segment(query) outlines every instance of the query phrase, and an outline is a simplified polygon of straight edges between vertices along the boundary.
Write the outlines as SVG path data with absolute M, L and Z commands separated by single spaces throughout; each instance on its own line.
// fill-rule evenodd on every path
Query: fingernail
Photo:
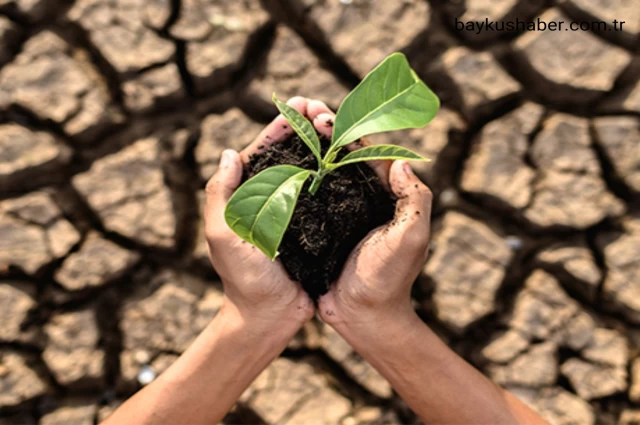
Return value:
M 223 151 L 221 157 L 220 164 L 219 166 L 223 168 L 229 167 L 231 164 L 232 159 L 231 156 L 231 151 L 227 149 Z
M 314 121 L 316 121 L 321 125 L 329 127 L 332 127 L 334 123 L 333 121 L 333 117 L 330 115 L 326 113 L 322 113 L 318 115 L 317 115 Z
M 405 173 L 408 177 L 412 177 L 414 174 L 412 169 L 409 163 L 405 161 L 403 161 L 402 168 Z

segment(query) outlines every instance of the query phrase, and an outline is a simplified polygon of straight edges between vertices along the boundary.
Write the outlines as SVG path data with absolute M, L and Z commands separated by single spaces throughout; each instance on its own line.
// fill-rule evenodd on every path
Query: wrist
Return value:
M 379 351 L 387 347 L 396 347 L 401 346 L 413 337 L 419 330 L 423 330 L 426 326 L 413 309 L 410 303 L 374 309 L 361 309 L 357 311 L 357 317 L 350 316 L 333 324 L 334 329 L 358 351 L 364 355 L 363 351 Z
M 246 317 L 229 302 L 225 302 L 219 312 L 187 350 L 150 388 L 162 402 L 158 403 L 158 410 L 173 404 L 192 405 L 196 404 L 202 407 L 192 412 L 186 412 L 185 418 L 165 417 L 165 423 L 175 423 L 192 415 L 202 419 L 196 423 L 218 423 L 223 416 L 236 402 L 243 392 L 262 371 L 284 350 L 296 331 L 296 327 L 291 325 L 271 329 L 269 324 Z M 211 399 L 216 402 L 211 405 Z
M 322 319 L 347 341 L 361 355 L 366 357 L 370 353 L 379 353 L 390 347 L 396 347 L 401 346 L 414 337 L 416 333 L 427 328 L 413 308 L 409 294 L 393 301 L 389 300 L 384 302 L 366 303 L 357 302 L 357 297 L 350 296 L 343 291 L 333 291 L 321 298 L 318 308 Z
M 263 369 L 284 350 L 296 331 L 289 327 L 274 328 L 269 331 L 266 324 L 249 320 L 238 311 L 233 304 L 225 301 L 221 309 L 216 316 L 201 333 L 189 348 L 168 371 L 164 378 L 174 382 L 183 383 L 190 382 L 194 375 L 200 375 L 203 370 L 207 370 L 218 356 L 225 365 L 225 371 L 235 380 L 250 382 Z
M 299 310 L 288 308 L 279 310 L 271 308 L 260 309 L 256 308 L 242 309 L 229 299 L 225 298 L 222 308 L 210 326 L 222 329 L 234 338 L 241 339 L 247 343 L 261 345 L 273 345 L 284 349 L 291 340 L 308 319 L 301 314 Z
M 414 322 L 419 319 L 413 307 L 409 293 L 399 295 L 395 297 L 384 296 L 376 300 L 375 291 L 371 294 L 352 294 L 349 287 L 344 290 L 338 290 L 332 291 L 320 299 L 318 308 L 321 318 L 339 332 L 344 333 L 369 333 L 369 331 L 380 331 L 381 325 L 385 328 L 398 323 Z

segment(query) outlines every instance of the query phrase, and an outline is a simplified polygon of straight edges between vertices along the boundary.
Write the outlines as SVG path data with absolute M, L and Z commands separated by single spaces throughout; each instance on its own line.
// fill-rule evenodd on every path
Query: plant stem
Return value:
M 311 184 L 309 188 L 309 192 L 313 195 L 315 195 L 320 186 L 325 174 L 321 171 L 322 172 L 315 173 Z

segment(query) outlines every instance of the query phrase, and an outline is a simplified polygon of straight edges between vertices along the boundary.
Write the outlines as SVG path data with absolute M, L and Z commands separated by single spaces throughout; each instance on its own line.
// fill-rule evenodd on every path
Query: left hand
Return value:
M 270 144 L 284 140 L 294 132 L 283 116 L 279 115 L 258 136 L 255 141 L 240 153 L 230 150 L 224 150 L 217 173 L 208 181 L 206 188 L 206 201 L 204 217 L 206 238 L 208 243 L 210 260 L 221 279 L 224 287 L 225 299 L 223 311 L 232 309 L 238 313 L 244 322 L 255 320 L 259 320 L 261 325 L 267 323 L 279 326 L 284 323 L 293 324 L 298 329 L 315 315 L 315 307 L 306 293 L 299 284 L 291 280 L 280 261 L 272 261 L 257 248 L 239 238 L 227 225 L 224 218 L 224 212 L 227 202 L 242 181 L 243 165 L 248 163 L 250 156 L 264 149 Z M 307 113 L 307 99 L 296 97 L 286 102 L 304 115 Z

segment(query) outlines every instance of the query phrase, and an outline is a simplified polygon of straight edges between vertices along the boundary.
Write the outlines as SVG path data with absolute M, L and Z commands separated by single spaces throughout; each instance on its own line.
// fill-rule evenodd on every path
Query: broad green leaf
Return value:
M 411 128 L 419 128 L 430 122 L 436 114 L 440 105 L 438 97 L 422 82 L 411 68 L 405 56 L 399 52 L 388 57 L 366 76 L 363 80 L 343 101 L 337 113 L 334 124 L 332 146 L 343 146 L 369 134 Z
M 294 108 L 278 100 L 274 92 L 273 99 L 276 106 L 302 140 L 309 148 L 317 159 L 319 164 L 322 162 L 321 154 L 321 149 L 320 142 L 313 124 Z
M 392 145 L 376 145 L 372 146 L 369 146 L 359 149 L 348 154 L 330 168 L 336 168 L 340 166 L 364 161 L 379 160 L 407 160 L 430 161 L 430 160 L 410 150 L 403 147 Z
M 270 258 L 275 259 L 279 245 L 291 219 L 299 194 L 304 183 L 311 173 L 311 171 L 290 165 L 281 165 L 266 169 L 248 180 L 237 189 L 228 202 L 225 211 L 225 220 L 229 227 L 242 239 L 256 246 Z

